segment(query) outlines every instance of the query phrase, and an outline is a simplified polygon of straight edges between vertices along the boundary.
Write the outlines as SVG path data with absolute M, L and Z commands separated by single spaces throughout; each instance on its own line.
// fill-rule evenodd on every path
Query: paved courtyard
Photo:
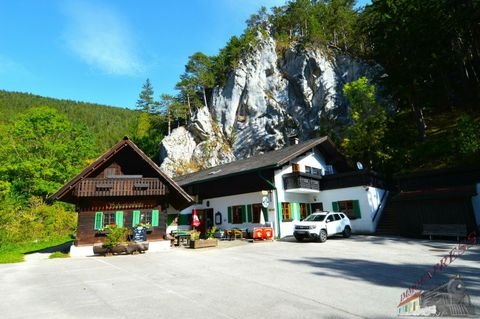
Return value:
M 363 236 L 355 236 L 349 239 L 335 238 L 323 243 L 312 242 L 298 243 L 291 240 L 277 242 L 251 243 L 211 249 L 195 250 L 176 248 L 169 251 L 130 256 L 92 257 L 48 260 L 39 255 L 29 256 L 27 263 L 0 265 L 0 318 L 131 318 L 135 317 L 160 318 L 394 318 L 401 294 L 443 258 L 456 244 L 452 242 L 427 241 Z M 451 276 L 461 274 L 473 304 L 480 308 L 480 248 L 476 244 L 423 284 L 425 289 L 446 281 Z

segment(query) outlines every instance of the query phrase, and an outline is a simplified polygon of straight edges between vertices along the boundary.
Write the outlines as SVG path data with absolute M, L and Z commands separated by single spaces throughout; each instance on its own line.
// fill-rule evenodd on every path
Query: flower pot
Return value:
M 190 243 L 190 248 L 196 249 L 200 248 L 215 247 L 219 244 L 218 243 L 217 239 L 210 239 L 206 240 L 191 240 Z

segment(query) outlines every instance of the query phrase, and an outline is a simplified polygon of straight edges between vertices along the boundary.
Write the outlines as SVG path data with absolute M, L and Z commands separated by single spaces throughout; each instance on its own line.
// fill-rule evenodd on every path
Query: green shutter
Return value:
M 242 219 L 242 223 L 245 223 L 247 220 L 247 215 L 246 208 L 245 206 L 241 206 L 241 213 Z
M 295 220 L 299 220 L 301 219 L 300 212 L 300 203 L 294 203 L 295 211 L 295 215 L 293 219 Z
M 262 212 L 264 215 L 264 219 L 266 223 L 268 220 L 268 208 L 262 207 Z
M 136 210 L 132 212 L 132 227 L 133 227 L 137 226 L 140 222 L 140 211 Z
M 353 203 L 354 214 L 356 218 L 361 218 L 361 214 L 359 202 L 358 200 L 354 200 Z
M 308 203 L 307 206 L 307 215 L 308 215 L 312 214 L 312 207 L 311 203 Z
M 333 211 L 337 212 L 339 211 L 339 207 L 338 202 L 332 202 L 332 205 Z
M 151 226 L 154 227 L 160 226 L 159 225 L 159 210 L 152 210 L 152 222 Z
M 279 223 L 283 221 L 283 208 L 282 203 L 278 202 L 277 203 L 279 218 Z
M 230 205 L 228 208 L 228 223 L 230 223 L 231 224 L 233 219 L 232 212 L 232 208 Z
M 253 223 L 252 209 L 252 205 L 250 204 L 248 205 L 247 206 L 247 222 L 251 223 L 252 221 Z
M 101 230 L 103 227 L 103 212 L 96 212 L 95 214 L 94 229 L 97 230 Z
M 116 221 L 117 227 L 121 228 L 122 226 L 123 228 L 123 211 L 116 211 L 115 219 Z

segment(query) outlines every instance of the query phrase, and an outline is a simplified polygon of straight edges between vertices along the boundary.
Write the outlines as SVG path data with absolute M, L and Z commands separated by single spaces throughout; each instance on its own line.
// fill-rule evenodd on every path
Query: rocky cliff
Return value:
M 281 57 L 277 53 L 275 41 L 271 38 L 261 39 L 255 50 L 241 60 L 238 66 L 230 75 L 225 86 L 214 88 L 209 108 L 200 109 L 189 126 L 176 129 L 162 141 L 161 150 L 162 168 L 172 175 L 181 174 L 201 168 L 216 165 L 256 154 L 281 148 L 287 143 L 289 135 L 297 135 L 302 141 L 319 135 L 322 127 L 347 120 L 347 105 L 342 93 L 343 85 L 362 76 L 374 79 L 381 74 L 381 68 L 333 51 L 326 52 L 319 49 L 310 49 L 290 48 Z

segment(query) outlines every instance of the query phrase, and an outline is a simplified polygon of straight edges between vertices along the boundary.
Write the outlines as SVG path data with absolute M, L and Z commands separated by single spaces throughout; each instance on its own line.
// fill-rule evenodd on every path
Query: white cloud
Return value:
M 122 19 L 122 16 L 112 8 L 102 7 L 100 2 L 91 3 L 81 2 L 67 2 L 64 10 L 68 19 L 68 23 L 64 34 L 64 38 L 69 48 L 86 63 L 103 71 L 109 74 L 118 75 L 138 75 L 143 72 L 144 66 L 137 53 L 134 37 L 126 21 Z

